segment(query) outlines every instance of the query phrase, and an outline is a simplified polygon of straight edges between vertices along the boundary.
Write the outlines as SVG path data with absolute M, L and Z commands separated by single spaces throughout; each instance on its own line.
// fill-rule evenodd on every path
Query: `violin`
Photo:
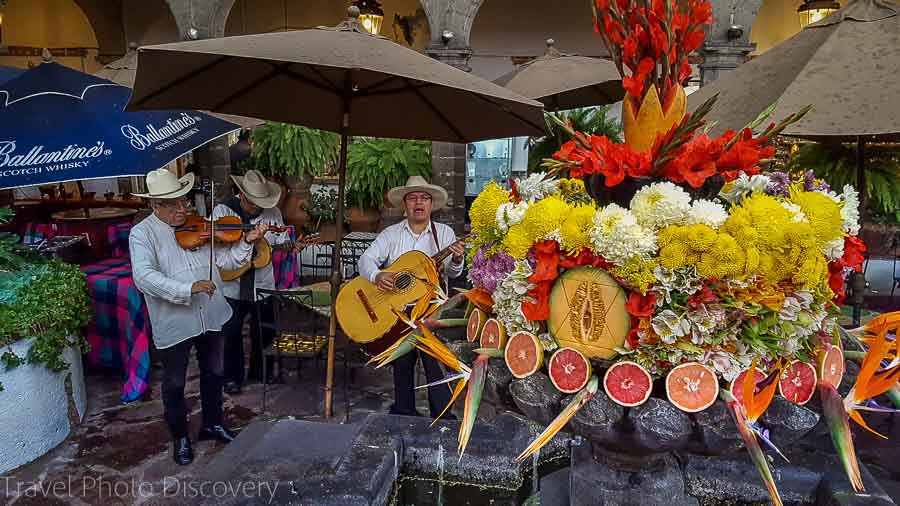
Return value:
M 195 249 L 205 244 L 209 241 L 212 222 L 198 215 L 189 215 L 182 226 L 175 228 L 175 234 L 178 244 L 185 249 Z M 233 243 L 241 239 L 244 231 L 254 230 L 256 224 L 244 224 L 238 216 L 224 216 L 214 221 L 215 236 L 216 242 Z M 285 226 L 269 226 L 268 231 L 279 233 L 289 229 Z

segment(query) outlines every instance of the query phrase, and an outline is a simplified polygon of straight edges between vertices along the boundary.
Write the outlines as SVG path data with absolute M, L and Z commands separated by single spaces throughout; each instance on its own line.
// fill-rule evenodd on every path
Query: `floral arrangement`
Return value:
M 847 424 L 850 419 L 868 429 L 859 411 L 872 410 L 871 398 L 891 392 L 900 409 L 900 341 L 890 336 L 900 328 L 900 314 L 883 315 L 865 327 L 844 332 L 835 321 L 845 294 L 844 275 L 861 268 L 865 246 L 859 238 L 859 198 L 853 187 L 833 188 L 809 174 L 762 173 L 773 153 L 773 137 L 804 116 L 809 108 L 763 127 L 772 107 L 744 128 L 711 139 L 704 118 L 715 104 L 715 96 L 688 115 L 682 86 L 690 73 L 686 56 L 703 42 L 703 26 L 712 20 L 707 0 L 594 0 L 595 24 L 622 74 L 626 96 L 623 108 L 624 145 L 602 136 L 585 135 L 560 122 L 572 139 L 542 165 L 547 171 L 510 182 L 510 191 L 491 182 L 472 203 L 469 267 L 467 338 L 478 343 L 473 364 L 463 364 L 430 331 L 441 326 L 424 298 L 404 320 L 412 332 L 374 360 L 384 365 L 414 346 L 442 361 L 454 372 L 442 382 L 457 382 L 452 400 L 467 391 L 458 449 L 463 453 L 472 431 L 490 359 L 503 359 L 514 377 L 524 378 L 544 369 L 556 388 L 575 397 L 518 458 L 524 459 L 538 451 L 602 388 L 614 403 L 636 408 L 650 397 L 654 381 L 663 382 L 668 402 L 685 411 L 698 413 L 722 398 L 775 503 L 782 504 L 762 446 L 775 449 L 759 420 L 778 391 L 791 402 L 804 405 L 817 391 L 836 446 L 855 489 L 864 490 Z M 865 350 L 859 376 L 845 399 L 836 392 L 845 371 L 841 337 L 857 340 Z M 594 367 L 607 370 L 603 376 L 593 374 Z

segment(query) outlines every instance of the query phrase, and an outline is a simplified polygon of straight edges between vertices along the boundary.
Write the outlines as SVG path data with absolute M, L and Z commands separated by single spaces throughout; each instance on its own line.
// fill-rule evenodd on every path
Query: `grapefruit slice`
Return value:
M 779 392 L 783 397 L 792 402 L 799 405 L 804 405 L 811 399 L 815 390 L 817 383 L 817 373 L 815 369 L 811 364 L 798 360 L 794 360 L 789 365 L 779 382 Z
M 592 369 L 589 360 L 578 350 L 571 348 L 561 348 L 554 353 L 551 358 L 548 365 L 548 374 L 553 384 L 560 392 L 568 394 L 579 392 L 588 382 L 591 376 Z
M 818 369 L 818 378 L 820 382 L 830 385 L 837 389 L 841 383 L 845 370 L 844 356 L 840 348 L 830 344 L 824 344 L 824 348 L 820 351 Z
M 529 332 L 521 331 L 515 333 L 509 337 L 504 354 L 505 362 L 512 375 L 516 378 L 525 378 L 536 372 L 541 366 L 543 362 L 543 347 L 537 337 Z
M 474 342 L 478 339 L 487 319 L 483 311 L 473 306 L 473 311 L 468 315 L 468 319 L 466 337 L 469 342 Z
M 652 389 L 652 379 L 648 371 L 638 364 L 630 361 L 622 361 L 616 363 L 608 369 L 604 376 L 603 382 L 604 390 L 611 399 L 618 404 L 625 407 L 634 407 L 643 404 L 650 396 Z
M 666 393 L 670 402 L 683 411 L 691 413 L 704 410 L 714 403 L 718 395 L 718 380 L 714 371 L 705 365 L 695 362 L 690 362 L 680 365 L 671 370 L 666 378 Z
M 482 327 L 480 337 L 480 344 L 481 348 L 491 348 L 501 350 L 503 350 L 506 343 L 506 331 L 504 326 L 497 320 L 492 318 L 487 320 Z
M 561 346 L 577 349 L 590 358 L 612 359 L 618 355 L 614 348 L 622 346 L 630 329 L 631 319 L 625 308 L 627 297 L 621 286 L 604 270 L 592 267 L 582 267 L 565 271 L 554 284 L 550 294 L 549 303 L 548 330 Z
M 750 369 L 745 369 L 739 373 L 739 375 L 730 383 L 729 390 L 732 395 L 739 403 L 743 403 L 743 382 Z M 764 372 L 756 367 L 754 377 L 754 385 L 757 385 L 767 377 Z M 753 392 L 758 392 L 759 388 L 757 387 Z

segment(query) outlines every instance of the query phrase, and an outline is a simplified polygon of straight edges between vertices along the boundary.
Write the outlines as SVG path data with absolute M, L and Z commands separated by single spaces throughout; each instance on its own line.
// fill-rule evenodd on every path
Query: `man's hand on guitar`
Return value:
M 465 251 L 464 241 L 458 241 L 448 247 L 452 253 L 452 261 L 456 264 L 461 263 L 464 257 Z
M 395 280 L 396 274 L 391 272 L 382 272 L 376 275 L 375 282 L 376 286 L 381 290 L 385 291 L 389 291 L 393 289 Z
M 258 223 L 255 228 L 246 234 L 244 240 L 248 243 L 254 243 L 258 241 L 264 237 L 268 229 L 268 225 L 264 223 Z

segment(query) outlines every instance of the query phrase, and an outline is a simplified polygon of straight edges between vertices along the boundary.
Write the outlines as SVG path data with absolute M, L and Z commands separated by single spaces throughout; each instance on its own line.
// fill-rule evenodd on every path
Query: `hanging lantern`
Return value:
M 374 35 L 378 35 L 381 29 L 384 17 L 384 13 L 378 0 L 355 0 L 353 4 L 360 10 L 359 21 L 365 30 Z
M 820 21 L 840 9 L 841 5 L 837 1 L 823 0 L 804 0 L 800 7 L 798 7 L 798 13 L 800 20 L 801 29 L 813 23 Z

